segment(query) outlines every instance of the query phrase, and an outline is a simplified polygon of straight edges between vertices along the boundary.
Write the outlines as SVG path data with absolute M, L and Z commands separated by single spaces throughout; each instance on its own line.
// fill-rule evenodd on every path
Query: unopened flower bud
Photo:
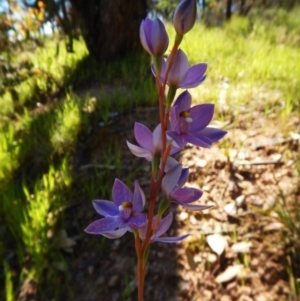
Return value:
M 162 56 L 165 52 L 167 49 L 169 43 L 169 39 L 165 28 L 164 25 L 160 19 L 156 18 L 153 20 L 146 18 L 147 19 L 143 20 L 140 26 L 140 39 L 143 47 L 150 55 L 155 56 Z
M 197 9 L 196 0 L 182 0 L 177 7 L 174 13 L 173 22 L 174 27 L 177 33 L 177 34 L 182 35 L 186 34 L 194 25 L 195 24 L 196 16 Z

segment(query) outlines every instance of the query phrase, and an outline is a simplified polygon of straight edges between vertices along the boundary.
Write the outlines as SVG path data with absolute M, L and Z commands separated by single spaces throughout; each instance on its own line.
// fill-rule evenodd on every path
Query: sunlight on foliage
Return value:
M 63 190 L 71 184 L 71 177 L 68 165 L 65 159 L 57 170 L 51 165 L 48 173 L 43 175 L 42 179 L 36 182 L 33 189 L 30 189 L 24 182 L 23 187 L 23 195 L 18 195 L 13 192 L 4 195 L 4 203 L 5 217 L 8 222 L 8 226 L 15 237 L 18 243 L 19 256 L 23 257 L 22 253 L 26 250 L 32 257 L 33 263 L 29 270 L 24 272 L 31 278 L 39 278 L 43 270 L 47 264 L 46 256 L 53 245 L 53 232 L 59 217 L 60 217 L 63 205 L 65 201 L 63 197 Z M 26 249 L 23 251 L 23 243 Z
M 14 301 L 13 287 L 12 278 L 12 273 L 10 269 L 9 270 L 9 266 L 5 261 L 3 265 L 4 265 L 5 279 L 5 289 L 6 301 Z
M 17 156 L 19 149 L 19 145 L 18 141 L 15 140 L 15 128 L 13 124 L 7 122 L 3 122 L 3 123 L 0 130 L 0 180 L 7 176 L 14 168 L 18 167 Z
M 81 122 L 80 99 L 68 98 L 63 104 L 58 113 L 56 117 L 56 121 L 52 131 L 51 142 L 54 148 L 57 152 L 61 154 L 65 152 L 70 151 L 74 148 L 80 128 Z
M 294 63 L 300 60 L 300 54 L 298 50 L 298 46 L 291 44 L 287 41 L 283 41 L 274 43 L 271 32 L 280 40 L 278 29 L 276 26 L 268 26 L 268 31 L 264 30 L 265 26 L 264 22 L 260 22 L 259 18 L 252 20 L 239 17 L 235 17 L 223 28 L 206 28 L 201 24 L 196 24 L 196 29 L 184 38 L 182 48 L 192 59 L 191 64 L 198 61 L 208 62 L 209 67 L 205 87 L 201 86 L 194 90 L 200 101 L 211 101 L 210 93 L 207 91 L 212 91 L 216 89 L 216 83 L 224 81 L 233 86 L 235 91 L 235 97 L 228 96 L 228 102 L 235 102 L 239 99 L 245 101 L 245 98 L 243 94 L 244 88 L 240 86 L 242 82 L 248 89 L 249 93 L 248 102 L 256 97 L 255 90 L 261 88 L 270 91 L 270 96 L 272 95 L 272 91 L 281 93 L 282 97 L 278 102 L 285 102 L 287 107 L 290 107 L 290 101 L 293 107 L 299 107 L 299 98 L 291 99 L 291 92 L 294 96 L 299 94 L 300 90 L 300 65 Z M 295 19 L 296 12 L 292 14 L 285 13 L 287 20 Z M 296 23 L 291 22 L 295 30 L 300 26 L 299 21 Z M 281 112 L 281 103 L 277 103 L 277 107 Z M 170 36 L 174 35 L 173 31 L 169 28 Z M 273 101 L 271 96 L 267 101 Z M 201 51 L 198 50 L 200 45 Z

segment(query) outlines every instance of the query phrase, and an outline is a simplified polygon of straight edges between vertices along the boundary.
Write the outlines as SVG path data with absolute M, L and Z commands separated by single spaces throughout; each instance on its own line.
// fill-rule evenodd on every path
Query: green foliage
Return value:
M 32 49 L 24 49 L 24 51 L 11 54 L 11 62 L 2 62 L 2 69 L 0 64 L 0 105 L 4 108 L 3 113 L 12 113 L 15 111 L 22 112 L 24 105 L 31 108 L 46 103 L 52 94 L 66 88 L 67 83 L 67 79 L 74 70 L 78 61 L 88 54 L 86 48 L 82 41 L 78 41 L 74 42 L 77 52 L 71 54 L 66 52 L 63 42 L 57 42 L 55 36 L 51 39 L 43 40 L 44 45 L 32 53 Z
M 155 5 L 155 12 L 161 15 L 165 18 L 170 19 L 178 3 L 178 1 L 176 0 L 159 0 Z
M 16 140 L 14 134 L 15 136 L 15 129 L 14 125 L 7 121 L 3 120 L 0 127 L 0 180 L 4 179 L 8 175 L 18 166 L 17 156 L 19 152 L 19 144 Z
M 270 97 L 267 101 L 276 111 L 282 111 L 282 101 L 284 105 L 285 115 L 292 110 L 298 109 L 300 101 L 300 65 L 294 62 L 300 61 L 299 42 L 299 34 L 297 44 L 295 32 L 299 33 L 300 21 L 296 18 L 298 9 L 289 13 L 279 10 L 280 14 L 284 12 L 287 22 L 287 26 L 282 22 L 278 23 L 276 17 L 268 21 L 268 25 L 257 16 L 248 19 L 240 17 L 235 17 L 223 28 L 206 28 L 201 24 L 196 24 L 196 28 L 183 39 L 182 48 L 192 59 L 190 63 L 195 63 L 200 61 L 207 62 L 209 66 L 205 88 L 200 87 L 196 89 L 194 93 L 200 101 L 211 101 L 215 98 L 207 91 L 215 91 L 216 83 L 223 79 L 229 84 L 234 86 L 234 91 L 229 89 L 226 99 L 233 103 L 253 104 L 254 90 L 261 88 L 269 91 L 275 97 Z M 169 31 L 172 37 L 175 37 L 170 25 Z M 281 34 L 283 29 L 286 34 Z M 262 106 L 266 107 L 266 102 Z M 201 49 L 199 52 L 199 44 Z
M 283 191 L 280 191 L 280 197 L 277 202 L 276 212 L 278 216 L 278 221 L 284 225 L 282 233 L 282 237 L 284 242 L 287 247 L 289 256 L 288 254 L 287 258 L 288 264 L 286 268 L 289 277 L 290 287 L 291 291 L 295 298 L 300 297 L 300 277 L 299 273 L 300 261 L 299 255 L 300 251 L 300 212 L 299 195 L 299 191 L 295 195 L 293 200 L 288 202 L 287 201 Z
M 6 301 L 13 301 L 14 299 L 13 287 L 12 278 L 12 274 L 10 269 L 9 268 L 8 264 L 5 262 L 2 264 L 4 265 L 5 279 L 5 289 Z
M 55 151 L 60 154 L 66 153 L 70 151 L 73 152 L 76 145 L 77 139 L 81 126 L 85 126 L 85 122 L 82 119 L 84 116 L 82 109 L 82 102 L 80 99 L 72 98 L 69 96 L 67 100 L 63 102 L 61 106 L 56 115 L 55 121 L 56 121 L 53 127 L 50 139 L 54 150 Z
M 251 11 L 249 18 L 249 22 L 253 27 L 253 32 L 256 34 L 265 36 L 270 42 L 294 46 L 299 46 L 300 41 L 299 36 L 300 27 L 299 20 L 300 6 L 296 6 L 292 11 L 287 11 L 281 8 L 280 9 L 260 10 L 255 10 Z M 260 20 L 260 22 L 257 21 Z
M 55 168 L 51 165 L 48 173 L 44 174 L 41 180 L 36 182 L 32 189 L 29 188 L 24 180 L 23 187 L 23 192 L 16 191 L 9 184 L 7 190 L 2 194 L 3 203 L 1 208 L 4 213 L 4 217 L 11 232 L 15 237 L 18 247 L 20 259 L 25 255 L 22 250 L 24 246 L 34 262 L 30 270 L 26 272 L 29 277 L 38 280 L 43 270 L 48 263 L 45 258 L 53 246 L 53 234 L 50 235 L 55 229 L 57 221 L 61 214 L 61 210 L 64 203 L 63 192 L 66 188 L 70 186 L 71 182 L 70 172 L 66 160 L 64 160 L 59 168 Z

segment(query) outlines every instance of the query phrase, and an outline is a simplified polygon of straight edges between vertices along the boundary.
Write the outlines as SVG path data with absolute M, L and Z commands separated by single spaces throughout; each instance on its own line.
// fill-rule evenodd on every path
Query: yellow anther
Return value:
M 132 208 L 132 203 L 128 201 L 126 201 L 122 203 L 122 207 L 125 208 Z
M 186 118 L 190 117 L 190 113 L 186 111 L 182 111 L 180 114 L 180 117 Z

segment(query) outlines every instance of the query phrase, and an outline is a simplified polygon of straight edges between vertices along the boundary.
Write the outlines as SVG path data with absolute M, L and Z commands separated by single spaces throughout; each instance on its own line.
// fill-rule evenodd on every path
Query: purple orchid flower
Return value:
M 170 111 L 170 118 L 172 130 L 167 132 L 167 135 L 176 142 L 179 147 L 183 148 L 187 142 L 200 147 L 206 148 L 211 146 L 213 142 L 220 140 L 228 132 L 207 126 L 212 119 L 214 111 L 214 104 L 202 104 L 191 107 L 191 94 L 187 91 L 185 91 L 179 95 Z
M 169 201 L 178 203 L 187 209 L 195 211 L 198 210 L 204 210 L 209 208 L 213 206 L 199 205 L 192 205 L 190 204 L 201 198 L 202 194 L 203 194 L 201 190 L 195 188 L 181 187 L 187 182 L 189 173 L 188 168 L 182 168 L 182 164 L 178 164 L 172 167 L 165 175 L 162 181 L 162 189 L 165 195 Z
M 194 26 L 196 18 L 197 7 L 196 2 L 195 0 L 182 0 L 177 7 L 174 13 L 173 22 L 174 27 L 177 33 L 181 35 L 185 34 Z
M 167 231 L 170 227 L 172 223 L 173 219 L 173 214 L 169 213 L 166 217 L 160 220 L 155 232 L 152 236 L 151 239 L 151 243 L 155 242 L 174 243 L 181 241 L 187 237 L 190 235 L 188 234 L 176 237 L 168 237 L 164 236 L 162 237 Z M 146 236 L 147 224 L 146 222 L 145 226 L 139 229 L 139 235 L 142 240 L 144 240 Z M 156 221 L 157 217 L 156 215 L 153 219 L 153 226 Z
M 147 17 L 145 20 L 143 20 L 140 26 L 140 39 L 143 47 L 150 55 L 155 56 L 162 56 L 168 48 L 169 40 L 166 30 L 164 26 L 164 25 L 160 19 L 156 18 L 152 20 Z
M 141 124 L 136 122 L 134 126 L 134 133 L 136 140 L 140 146 L 134 145 L 127 141 L 128 147 L 133 154 L 138 157 L 144 157 L 146 160 L 151 162 L 154 155 L 158 155 L 161 154 L 162 148 L 162 140 L 161 123 L 154 129 L 153 133 L 145 126 Z M 174 145 L 171 150 L 171 155 L 179 151 L 181 149 Z
M 180 49 L 176 52 L 174 62 L 170 70 L 167 80 L 167 84 L 171 87 L 176 88 L 174 89 L 181 88 L 192 88 L 197 86 L 202 83 L 205 79 L 205 73 L 207 68 L 207 64 L 203 63 L 197 64 L 190 67 L 189 66 L 187 57 L 183 51 Z M 162 58 L 161 82 L 164 82 L 168 66 L 170 61 L 170 57 L 168 57 L 166 61 Z M 156 74 L 155 68 L 152 64 L 152 70 L 155 76 Z
M 115 179 L 112 191 L 112 196 L 113 202 L 105 200 L 97 200 L 93 201 L 93 205 L 98 214 L 105 216 L 103 218 L 92 222 L 85 230 L 86 233 L 97 235 L 102 235 L 108 238 L 118 238 L 125 234 L 128 230 L 141 228 L 146 222 L 146 214 L 141 213 L 145 204 L 145 196 L 137 181 L 136 180 L 133 195 L 129 188 L 124 183 L 118 179 Z

